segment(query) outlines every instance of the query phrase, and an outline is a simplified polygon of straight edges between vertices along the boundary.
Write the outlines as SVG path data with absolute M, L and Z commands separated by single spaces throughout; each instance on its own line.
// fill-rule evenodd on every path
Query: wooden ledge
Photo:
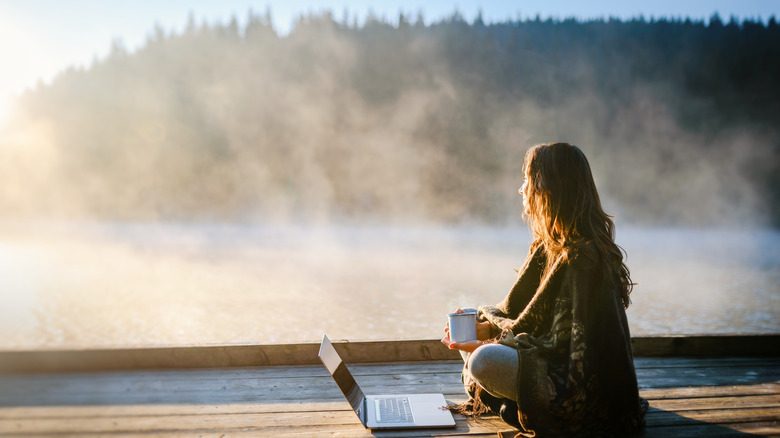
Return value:
M 320 363 L 317 357 L 319 343 L 248 345 L 220 345 L 138 348 L 60 350 L 0 351 L 0 373 L 88 372 L 114 370 L 161 369 L 308 365 Z M 725 334 L 703 335 L 649 336 L 632 337 L 634 356 L 693 356 L 697 357 L 740 356 L 780 356 L 780 334 L 733 335 Z M 335 341 L 334 345 L 346 363 L 399 362 L 435 360 L 455 360 L 461 358 L 458 353 L 443 346 L 440 340 L 423 340 L 371 341 Z
M 676 335 L 654 336 L 632 337 L 632 344 L 634 356 L 639 357 L 678 356 L 701 357 L 748 356 L 766 357 L 771 356 L 780 356 L 780 334 L 705 334 L 701 335 Z

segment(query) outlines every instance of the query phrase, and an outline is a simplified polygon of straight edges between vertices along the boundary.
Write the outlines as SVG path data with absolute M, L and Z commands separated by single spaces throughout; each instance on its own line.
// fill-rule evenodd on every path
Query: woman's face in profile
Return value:
M 524 210 L 527 210 L 528 206 L 528 192 L 527 194 L 528 186 L 528 177 L 524 175 L 523 183 L 521 187 L 518 191 L 522 197 L 522 203 Z

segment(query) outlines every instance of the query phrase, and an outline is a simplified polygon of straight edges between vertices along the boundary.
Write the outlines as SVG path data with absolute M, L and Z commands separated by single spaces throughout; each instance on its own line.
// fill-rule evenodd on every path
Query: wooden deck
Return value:
M 0 437 L 58 437 L 79 436 L 140 437 L 325 436 L 496 436 L 497 432 L 513 430 L 494 416 L 475 421 L 456 415 L 457 429 L 372 433 L 364 429 L 323 367 L 315 365 L 148 369 L 45 373 L 0 373 Z M 758 357 L 639 357 L 635 359 L 641 394 L 650 401 L 651 409 L 647 416 L 646 437 L 780 436 L 780 355 Z M 363 363 L 349 366 L 366 393 L 443 392 L 449 402 L 463 400 L 459 360 L 426 360 L 401 362 Z

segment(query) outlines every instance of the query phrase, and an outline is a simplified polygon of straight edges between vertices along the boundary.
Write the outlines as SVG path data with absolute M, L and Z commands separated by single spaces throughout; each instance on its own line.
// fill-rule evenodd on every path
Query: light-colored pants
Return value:
M 469 354 L 467 361 L 467 369 L 473 379 L 493 396 L 515 400 L 517 399 L 517 380 L 519 365 L 517 350 L 511 347 L 499 344 L 486 344 L 477 348 L 473 353 Z
M 517 378 L 520 366 L 516 349 L 500 344 L 487 344 L 479 346 L 473 353 L 460 352 L 471 376 L 478 384 L 492 395 L 500 398 L 517 399 Z M 468 311 L 477 309 L 463 309 Z

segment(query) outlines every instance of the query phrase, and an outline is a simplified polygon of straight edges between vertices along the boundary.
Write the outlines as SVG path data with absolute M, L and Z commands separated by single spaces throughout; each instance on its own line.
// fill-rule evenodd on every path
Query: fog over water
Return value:
M 590 161 L 605 209 L 616 217 L 619 243 L 626 249 L 636 287 L 628 313 L 633 334 L 780 332 L 780 237 L 773 227 L 780 223 L 780 48 L 778 23 L 671 20 L 525 20 L 491 24 L 467 23 L 457 14 L 430 25 L 403 15 L 393 24 L 373 17 L 359 27 L 325 13 L 302 16 L 288 36 L 276 35 L 267 15 L 250 14 L 245 24 L 191 22 L 179 33 L 155 27 L 146 45 L 131 53 L 117 40 L 110 55 L 86 68 L 72 68 L 18 98 L 13 116 L 0 132 L 0 348 L 68 348 L 94 346 L 293 342 L 318 340 L 324 330 L 335 339 L 434 338 L 440 336 L 445 314 L 456 307 L 497 303 L 510 288 L 527 252 L 529 237 L 520 215 L 521 164 L 527 148 L 539 142 L 568 141 L 581 146 Z
M 4 305 L 0 310 L 0 348 L 9 349 L 294 342 L 317 341 L 324 332 L 335 339 L 427 339 L 440 337 L 446 314 L 457 307 L 498 303 L 511 286 L 530 243 L 526 227 L 332 227 L 127 224 L 39 225 L 19 225 L 0 234 L 0 274 L 4 279 Z M 628 313 L 632 334 L 775 333 L 780 330 L 780 233 L 626 228 L 619 231 L 618 242 L 626 249 L 633 278 L 637 282 Z

